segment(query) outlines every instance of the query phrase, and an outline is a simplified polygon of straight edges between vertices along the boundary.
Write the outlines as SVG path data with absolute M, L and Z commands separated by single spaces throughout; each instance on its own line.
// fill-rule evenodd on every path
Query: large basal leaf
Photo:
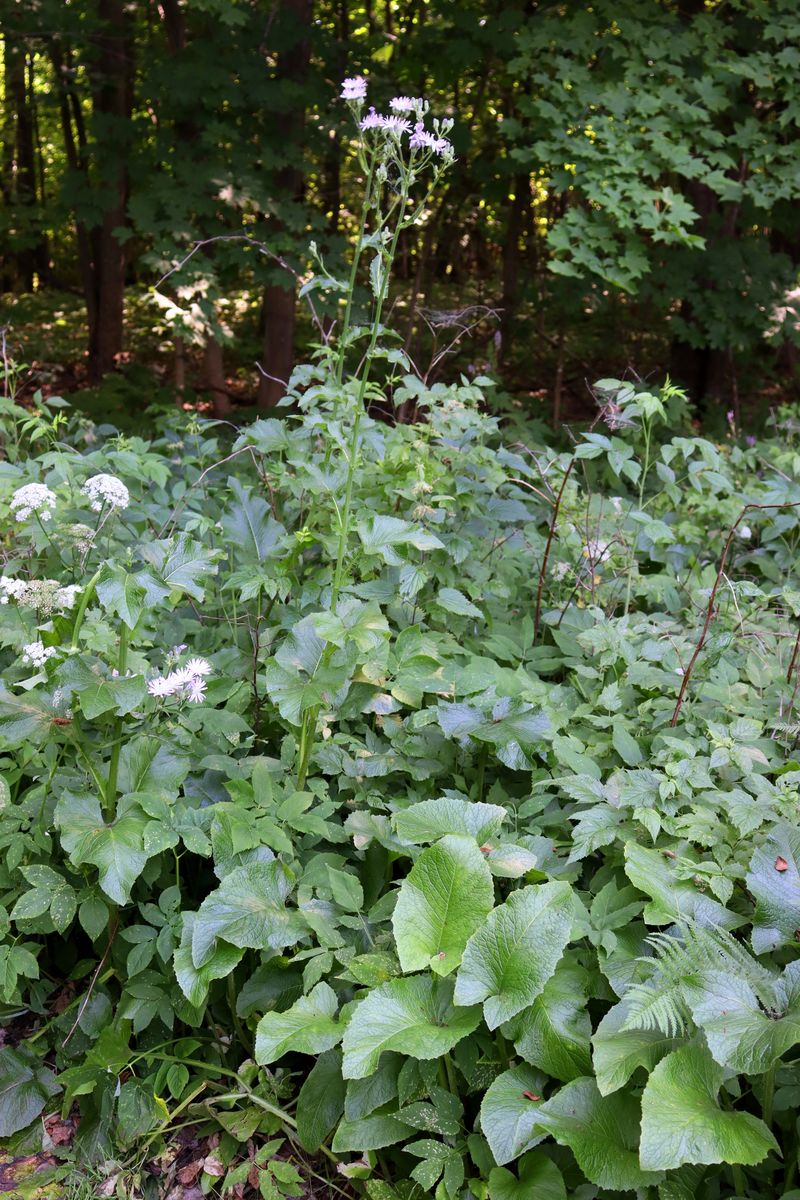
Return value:
M 686 1163 L 699 1164 L 728 1163 L 754 1165 L 762 1161 L 770 1151 L 778 1149 L 775 1139 L 763 1121 L 749 1113 L 728 1111 L 721 1108 L 717 1098 L 725 1073 L 703 1046 L 694 1043 L 674 1051 L 662 1060 L 651 1073 L 642 1098 L 642 1119 L 640 1157 L 641 1165 L 650 1170 L 672 1170 Z
M 658 1029 L 623 1028 L 628 1016 L 629 1005 L 624 999 L 607 1012 L 600 1022 L 592 1038 L 594 1071 L 600 1094 L 607 1095 L 623 1087 L 638 1068 L 643 1067 L 649 1072 L 676 1044 L 674 1039 L 666 1036 Z
M 629 1094 L 601 1095 L 593 1079 L 584 1077 L 569 1083 L 538 1109 L 537 1130 L 551 1134 L 560 1145 L 568 1146 L 587 1179 L 598 1186 L 606 1189 L 628 1191 L 657 1184 L 663 1177 L 659 1170 L 640 1165 L 638 1155 L 640 1113 L 638 1100 Z
M 136 675 L 125 677 L 113 678 L 105 680 L 99 679 L 89 687 L 80 691 L 79 700 L 81 711 L 87 719 L 92 720 L 106 712 L 113 712 L 117 715 L 126 715 L 138 707 L 147 695 L 147 690 L 143 676 Z
M 400 962 L 404 972 L 412 972 L 430 967 L 436 974 L 447 975 L 458 965 L 468 940 L 491 910 L 494 900 L 494 888 L 491 873 L 474 839 L 450 835 L 422 852 L 401 887 L 393 918 L 393 926 Z M 465 999 L 459 1003 L 473 1003 Z
M 374 1071 L 383 1052 L 391 1049 L 417 1059 L 430 1059 L 442 1056 L 463 1038 L 473 1032 L 479 1023 L 481 1014 L 479 1007 L 455 1008 L 452 1000 L 453 986 L 451 981 L 424 976 L 396 979 L 371 991 L 354 1009 L 343 1040 L 343 1076 L 349 1079 L 363 1078 Z
M 481 1129 L 488 1142 L 496 1163 L 502 1165 L 515 1159 L 541 1142 L 547 1134 L 537 1128 L 538 1114 L 542 1102 L 541 1091 L 545 1080 L 543 1075 L 529 1066 L 521 1065 L 505 1071 L 492 1082 L 486 1091 L 480 1109 Z
M 738 976 L 722 971 L 704 974 L 698 986 L 687 985 L 685 992 L 694 1020 L 704 1031 L 711 1054 L 718 1063 L 738 1073 L 759 1074 L 769 1069 L 785 1053 L 800 1042 L 800 961 L 795 961 L 785 968 L 782 976 L 774 982 L 773 995 L 767 998 L 768 1011 L 747 981 Z
M 788 825 L 782 825 L 775 828 L 769 838 L 753 855 L 746 881 L 749 890 L 757 901 L 753 923 L 752 942 L 755 954 L 762 954 L 790 943 L 796 943 L 800 924 L 800 831 Z
M 458 1004 L 484 1003 L 484 1019 L 491 1030 L 533 1003 L 554 971 L 569 940 L 574 910 L 571 886 L 564 881 L 526 887 L 512 893 L 504 904 L 494 909 L 468 942 L 457 977 L 455 997 Z
M 274 519 L 265 500 L 244 487 L 236 477 L 230 476 L 227 483 L 236 499 L 223 515 L 221 523 L 227 544 L 231 546 L 237 562 L 262 562 L 274 555 L 280 550 L 285 531 L 284 527 Z
M 135 806 L 131 807 L 110 824 L 106 824 L 97 798 L 93 795 L 65 792 L 56 805 L 54 820 L 60 831 L 62 845 L 75 865 L 92 864 L 98 868 L 100 886 L 115 903 L 122 905 L 128 903 L 131 889 L 151 854 L 145 844 L 144 835 L 149 819 Z
M 40 1114 L 48 1100 L 60 1090 L 52 1072 L 41 1064 L 37 1058 L 24 1045 L 16 1048 L 8 1046 L 0 1048 L 0 1137 L 9 1137 L 29 1125 Z
M 260 1020 L 256 1031 L 255 1054 L 256 1062 L 263 1066 L 275 1061 L 290 1051 L 317 1055 L 333 1048 L 342 1039 L 343 1027 L 335 1018 L 338 1006 L 336 994 L 327 983 L 319 982 L 308 995 L 300 998 L 288 1010 L 281 1012 L 268 1012 Z
M 508 814 L 506 809 L 498 805 L 475 802 L 456 796 L 443 796 L 437 799 L 421 801 L 395 813 L 393 822 L 399 837 L 414 844 L 434 842 L 449 834 L 473 838 L 482 845 L 497 833 Z
M 296 1110 L 297 1136 L 303 1148 L 309 1153 L 315 1153 L 333 1130 L 342 1114 L 344 1106 L 345 1086 L 341 1070 L 342 1058 L 341 1051 L 338 1047 L 320 1055 L 299 1091 Z
M 509 1034 L 522 1058 L 548 1075 L 566 1083 L 591 1071 L 590 1040 L 591 1025 L 587 1009 L 587 972 L 577 964 L 562 962 L 529 1008 L 522 1011 L 511 1023 Z
M 532 1151 L 524 1156 L 519 1165 L 518 1177 L 504 1167 L 496 1167 L 490 1173 L 488 1183 L 490 1200 L 567 1200 L 567 1194 L 563 1176 L 554 1162 L 542 1151 Z
M 212 956 L 217 938 L 242 948 L 278 951 L 297 942 L 309 929 L 299 912 L 287 908 L 285 902 L 291 890 L 291 882 L 285 867 L 277 861 L 255 863 L 234 869 L 203 902 L 196 914 L 192 940 L 192 956 L 195 967 L 201 967 Z

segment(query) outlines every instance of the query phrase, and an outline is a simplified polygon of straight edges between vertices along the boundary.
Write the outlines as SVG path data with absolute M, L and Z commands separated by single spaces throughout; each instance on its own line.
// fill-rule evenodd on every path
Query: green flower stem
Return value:
M 84 590 L 77 610 L 72 635 L 71 646 L 74 650 L 77 647 L 79 634 L 83 623 L 88 606 L 95 593 L 96 587 L 102 568 L 95 573 L 86 586 Z
M 339 338 L 336 371 L 336 385 L 339 389 L 342 384 L 343 373 L 346 350 L 346 336 L 350 328 L 353 299 L 358 268 L 363 247 L 362 244 L 372 198 L 372 187 L 374 179 L 376 159 L 377 155 L 374 152 L 369 167 L 361 213 L 358 233 L 353 254 L 348 285 L 347 298 L 342 328 Z
M 113 818 L 116 806 L 117 784 L 119 761 L 122 743 L 122 735 L 123 717 L 118 717 L 114 723 L 113 742 L 105 794 L 104 810 L 106 815 Z M 127 656 L 130 632 L 124 620 L 121 625 L 117 669 L 120 676 L 124 675 L 127 668 Z
M 353 425 L 348 452 L 348 465 L 344 502 L 339 515 L 339 532 L 336 560 L 331 588 L 330 611 L 335 615 L 344 578 L 345 561 L 349 539 L 354 480 L 359 456 L 359 437 L 367 388 L 379 332 L 382 311 L 388 291 L 388 283 L 400 233 L 405 226 L 404 216 L 408 194 L 409 180 L 404 176 L 399 205 L 399 214 L 388 251 L 385 255 L 383 277 L 376 301 L 369 344 L 366 353 L 355 404 Z M 320 707 L 315 706 L 305 712 L 302 722 L 298 750 L 297 787 L 304 788 Z M 322 667 L 329 662 L 335 647 L 329 643 L 322 657 Z

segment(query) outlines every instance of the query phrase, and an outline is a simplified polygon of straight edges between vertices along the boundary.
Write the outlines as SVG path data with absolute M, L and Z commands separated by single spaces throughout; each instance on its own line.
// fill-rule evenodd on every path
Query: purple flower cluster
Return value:
M 438 156 L 452 153 L 452 145 L 449 139 L 436 132 L 426 130 L 422 119 L 427 109 L 426 102 L 421 98 L 399 95 L 389 101 L 390 115 L 385 115 L 377 112 L 373 105 L 359 121 L 361 131 L 380 130 L 399 139 L 406 134 L 410 134 L 409 147 L 415 151 L 428 151 Z M 361 76 L 345 78 L 342 84 L 341 99 L 360 105 L 366 98 L 367 88 L 365 79 Z M 415 124 L 403 113 L 416 117 Z

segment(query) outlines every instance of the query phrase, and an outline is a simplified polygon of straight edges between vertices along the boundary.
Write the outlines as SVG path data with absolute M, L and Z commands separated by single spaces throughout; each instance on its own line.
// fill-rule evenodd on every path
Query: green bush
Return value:
M 379 323 L 392 242 L 363 233 L 361 246 L 377 250 L 375 323 L 342 339 L 368 344 L 360 369 L 345 371 L 344 350 L 328 347 L 291 378 L 288 419 L 260 419 L 231 439 L 226 424 L 166 418 L 151 440 L 100 432 L 51 403 L 27 413 L 4 401 L 5 458 L 0 464 L 3 570 L 0 587 L 1 992 L 9 1035 L 0 1052 L 0 1134 L 29 1149 L 41 1139 L 40 1113 L 79 1106 L 78 1152 L 140 1170 L 179 1125 L 218 1130 L 222 1192 L 251 1176 L 250 1143 L 264 1196 L 300 1194 L 304 1160 L 318 1158 L 376 1200 L 593 1196 L 631 1191 L 662 1198 L 791 1195 L 797 1162 L 795 1044 L 800 1043 L 797 647 L 797 418 L 784 412 L 776 437 L 753 446 L 671 434 L 684 402 L 670 385 L 649 392 L 612 379 L 596 384 L 600 423 L 579 437 L 571 454 L 502 440 L 484 379 L 425 387 Z M 415 407 L 417 423 L 374 421 L 363 401 Z

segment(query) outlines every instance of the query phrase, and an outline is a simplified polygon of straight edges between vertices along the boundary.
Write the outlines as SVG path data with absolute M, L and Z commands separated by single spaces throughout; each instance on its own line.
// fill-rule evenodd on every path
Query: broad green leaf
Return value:
M 116 564 L 109 562 L 102 567 L 96 586 L 97 595 L 102 605 L 108 612 L 117 615 L 131 631 L 138 622 L 144 609 L 147 593 L 142 581 Z
M 449 834 L 472 837 L 481 845 L 497 834 L 508 814 L 506 809 L 498 805 L 475 802 L 456 796 L 444 796 L 438 799 L 421 801 L 395 813 L 392 820 L 399 837 L 414 844 L 433 842 Z
M 421 527 L 392 516 L 380 514 L 358 523 L 356 527 L 365 555 L 381 555 L 387 564 L 393 566 L 402 566 L 403 558 L 397 553 L 395 546 L 410 546 L 420 551 L 443 549 L 443 543 L 433 534 L 428 532 Z
M 731 912 L 692 882 L 679 877 L 673 861 L 657 850 L 650 849 L 635 842 L 625 844 L 625 871 L 631 882 L 652 900 L 643 911 L 646 924 L 663 925 L 687 919 L 699 925 L 733 929 L 744 923 L 742 918 Z
M 404 973 L 430 968 L 438 975 L 448 975 L 458 964 L 468 940 L 490 911 L 494 901 L 494 888 L 491 873 L 475 841 L 469 838 L 449 835 L 422 852 L 401 886 L 392 921 L 400 962 Z
M 151 1084 L 139 1078 L 131 1078 L 122 1084 L 117 1103 L 118 1134 L 123 1145 L 131 1145 L 169 1117 L 169 1111 L 164 1101 L 155 1095 Z
M 518 1170 L 518 1177 L 504 1167 L 496 1167 L 490 1173 L 488 1183 L 490 1200 L 567 1200 L 567 1194 L 563 1176 L 554 1162 L 542 1151 L 531 1151 L 521 1159 Z
M 435 602 L 438 607 L 456 615 L 481 618 L 483 617 L 481 610 L 475 605 L 458 589 L 450 587 L 439 588 Z
M 222 516 L 222 526 L 227 544 L 233 547 L 237 562 L 262 562 L 280 552 L 285 531 L 284 527 L 274 519 L 267 504 L 263 498 L 253 494 L 252 490 L 244 487 L 236 477 L 232 476 L 227 481 L 235 500 Z
M 290 1051 L 317 1055 L 333 1048 L 341 1039 L 344 1027 L 334 1018 L 339 1004 L 336 995 L 327 983 L 319 982 L 308 995 L 300 998 L 285 1012 L 270 1012 L 261 1017 L 256 1030 L 255 1059 L 261 1066 L 275 1061 Z
M 591 1069 L 589 1038 L 591 1028 L 587 1007 L 587 976 L 585 971 L 574 963 L 562 962 L 529 1008 L 522 1011 L 511 1023 L 512 1035 L 517 1052 L 530 1064 L 539 1068 L 548 1075 L 565 1082 L 589 1073 Z
M 484 1095 L 480 1111 L 481 1129 L 488 1142 L 496 1163 L 501 1166 L 515 1159 L 541 1142 L 547 1134 L 537 1128 L 538 1116 L 542 1101 L 541 1092 L 545 1077 L 526 1064 L 505 1071 L 490 1084 Z
M 217 938 L 239 947 L 277 951 L 294 944 L 308 932 L 308 927 L 299 912 L 287 908 L 285 902 L 291 890 L 290 878 L 285 867 L 277 861 L 255 863 L 234 869 L 203 902 L 196 914 L 192 939 L 192 956 L 195 967 L 203 966 L 212 955 Z
M 386 1114 L 377 1114 L 355 1121 L 349 1121 L 346 1117 L 340 1121 L 332 1142 L 332 1149 L 336 1154 L 350 1151 L 361 1152 L 383 1148 L 404 1140 L 415 1132 L 411 1126 L 405 1124 L 393 1116 Z
M 143 735 L 127 741 L 122 747 L 119 763 L 119 788 L 122 793 L 149 792 L 158 795 L 175 795 L 189 772 L 190 761 L 187 755 L 178 750 L 169 742 L 155 736 Z
M 624 1028 L 629 1006 L 624 999 L 607 1012 L 600 1022 L 592 1038 L 594 1071 L 599 1090 L 603 1095 L 607 1095 L 623 1087 L 640 1066 L 650 1072 L 661 1059 L 675 1047 L 676 1042 L 657 1029 Z
M 538 1107 L 536 1130 L 549 1133 L 558 1143 L 571 1149 L 579 1166 L 589 1181 L 604 1189 L 625 1191 L 648 1187 L 658 1183 L 663 1176 L 659 1170 L 648 1169 L 650 1165 L 640 1166 L 638 1154 L 640 1113 L 638 1100 L 629 1094 L 601 1095 L 593 1079 L 581 1078 L 567 1084 L 553 1097 Z
M 667 1055 L 652 1071 L 642 1097 L 642 1122 L 640 1156 L 642 1166 L 650 1170 L 673 1170 L 685 1163 L 708 1164 L 723 1162 L 754 1165 L 762 1161 L 770 1151 L 779 1149 L 765 1123 L 748 1112 L 727 1111 L 720 1107 L 717 1097 L 726 1071 L 716 1063 L 705 1048 L 698 1044 L 690 1044 Z
M 336 1125 L 343 1112 L 345 1089 L 341 1068 L 342 1058 L 341 1051 L 338 1047 L 321 1054 L 303 1083 L 298 1094 L 296 1113 L 298 1139 L 305 1150 L 312 1154 L 316 1152 Z
M 706 973 L 695 987 L 690 983 L 685 990 L 693 1018 L 704 1031 L 711 1054 L 718 1063 L 738 1073 L 760 1074 L 772 1067 L 779 1058 L 800 1041 L 800 960 L 786 967 L 781 977 L 775 981 L 774 995 L 761 1001 L 747 981 L 738 976 L 722 971 Z
M 141 704 L 147 694 L 147 690 L 143 675 L 106 679 L 100 679 L 90 687 L 79 691 L 79 701 L 81 710 L 88 720 L 92 720 L 106 712 L 112 711 L 118 715 L 125 715 L 131 712 Z
M 0 1137 L 6 1138 L 28 1126 L 40 1114 L 48 1100 L 59 1091 L 60 1087 L 51 1071 L 40 1063 L 39 1059 L 23 1045 L 15 1048 L 8 1046 L 0 1048 Z
M 373 990 L 355 1006 L 343 1040 L 343 1076 L 350 1079 L 362 1078 L 374 1071 L 383 1052 L 391 1049 L 421 1060 L 440 1057 L 476 1028 L 480 1021 L 479 1007 L 455 1008 L 452 999 L 453 987 L 450 981 L 424 976 L 396 979 Z
M 19 696 L 13 694 L 0 686 L 0 748 L 15 748 L 28 741 L 38 743 L 45 737 L 52 728 L 53 718 L 59 714 L 53 709 L 50 697 L 38 691 L 31 691 Z
M 775 828 L 766 842 L 753 853 L 747 880 L 747 887 L 757 901 L 753 922 L 752 941 L 754 952 L 759 955 L 796 941 L 800 924 L 800 831 L 790 825 L 782 825 Z
M 145 847 L 144 834 L 149 819 L 134 805 L 111 823 L 106 825 L 98 800 L 93 795 L 65 792 L 56 805 L 54 820 L 60 830 L 62 844 L 74 865 L 91 864 L 98 868 L 100 888 L 116 903 L 122 905 L 128 903 L 131 890 L 151 855 Z
M 208 550 L 198 541 L 184 534 L 177 537 L 155 541 L 144 544 L 141 550 L 143 559 L 150 564 L 159 580 L 170 592 L 176 591 L 187 594 L 197 601 L 204 601 L 204 586 L 208 576 L 216 574 L 217 568 L 214 562 L 215 553 Z
M 188 912 L 183 914 L 183 927 L 180 945 L 174 950 L 173 963 L 176 978 L 183 993 L 193 1007 L 200 1008 L 206 1001 L 210 984 L 215 980 L 227 977 L 237 966 L 244 954 L 244 950 L 223 941 L 217 941 L 212 955 L 200 968 L 196 967 L 192 958 L 192 939 L 194 927 L 195 913 Z
M 512 892 L 504 904 L 494 909 L 468 942 L 456 981 L 456 1002 L 460 1004 L 483 1003 L 486 1023 L 492 1030 L 533 1003 L 554 971 L 569 940 L 574 911 L 572 889 L 565 881 L 531 886 Z

